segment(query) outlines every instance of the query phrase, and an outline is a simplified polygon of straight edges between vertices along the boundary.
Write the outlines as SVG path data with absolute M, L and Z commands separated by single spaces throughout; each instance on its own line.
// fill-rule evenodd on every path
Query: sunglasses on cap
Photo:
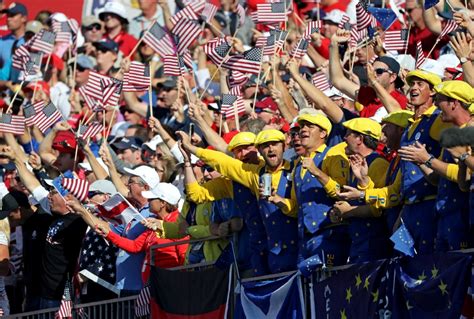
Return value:
M 91 198 L 97 195 L 105 195 L 105 193 L 98 191 L 92 191 L 88 192 L 88 197 Z
M 91 31 L 93 30 L 98 31 L 102 29 L 102 26 L 99 24 L 92 24 L 92 25 L 85 27 L 86 32 L 87 31 Z
M 378 68 L 374 69 L 374 70 L 377 75 L 381 75 L 386 72 L 392 74 L 390 73 L 394 73 L 391 70 L 382 68 Z

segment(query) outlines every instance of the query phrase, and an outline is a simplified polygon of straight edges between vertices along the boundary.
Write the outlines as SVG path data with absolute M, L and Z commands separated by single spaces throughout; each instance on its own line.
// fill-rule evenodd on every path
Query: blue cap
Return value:
M 123 137 L 119 142 L 112 144 L 113 146 L 119 150 L 133 149 L 134 150 L 141 150 L 142 143 L 143 143 L 141 139 L 133 137 Z
M 101 41 L 97 42 L 94 43 L 94 45 L 98 50 L 103 49 L 114 52 L 114 53 L 118 53 L 119 49 L 118 44 L 110 39 L 102 39 Z
M 85 69 L 92 69 L 94 68 L 94 64 L 90 58 L 87 55 L 81 54 L 77 56 L 77 65 Z
M 16 2 L 14 2 L 10 4 L 7 9 L 2 10 L 1 13 L 4 13 L 13 15 L 20 14 L 24 16 L 27 16 L 28 14 L 27 8 L 23 4 Z
M 54 187 L 62 197 L 64 197 L 69 194 L 69 191 L 65 189 L 62 185 L 62 179 L 65 178 L 75 178 L 71 170 L 67 171 L 62 175 L 57 177 L 53 179 L 48 179 L 44 180 L 45 183 L 49 185 Z

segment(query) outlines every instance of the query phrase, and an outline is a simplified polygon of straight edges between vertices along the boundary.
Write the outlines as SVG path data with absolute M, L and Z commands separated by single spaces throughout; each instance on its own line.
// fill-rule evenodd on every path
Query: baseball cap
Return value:
M 382 119 L 382 123 L 391 123 L 400 127 L 405 128 L 410 124 L 410 119 L 412 119 L 414 114 L 413 112 L 406 110 L 403 110 L 399 111 L 393 112 L 389 114 Z
M 149 166 L 145 165 L 141 165 L 132 169 L 125 167 L 124 170 L 127 173 L 131 175 L 140 177 L 150 188 L 154 188 L 155 187 L 160 183 L 160 179 L 158 174 L 155 169 Z
M 367 118 L 355 118 L 348 121 L 342 123 L 344 127 L 356 132 L 369 136 L 377 140 L 381 138 L 381 125 L 375 121 L 371 119 Z
M 149 199 L 160 199 L 174 206 L 176 206 L 181 198 L 181 194 L 178 188 L 172 184 L 168 183 L 160 183 L 149 191 L 143 191 L 142 194 L 143 197 Z
M 134 150 L 140 150 L 142 145 L 142 140 L 138 138 L 132 137 L 123 137 L 120 141 L 113 144 L 111 145 L 113 146 L 119 150 L 133 149 Z
M 310 123 L 314 124 L 318 126 L 327 132 L 328 136 L 330 133 L 332 128 L 332 124 L 326 116 L 319 114 L 301 114 L 303 115 L 299 115 L 297 120 L 299 124 L 302 121 L 306 121 Z
M 100 20 L 103 20 L 106 13 L 110 13 L 114 14 L 118 16 L 122 19 L 123 22 L 128 23 L 127 13 L 124 5 L 118 2 L 113 1 L 109 1 L 97 12 L 99 12 L 98 16 Z
M 118 44 L 115 42 L 109 39 L 102 39 L 102 40 L 93 44 L 98 50 L 104 49 L 108 51 L 111 51 L 115 53 L 118 53 L 119 49 Z
M 321 19 L 324 21 L 328 21 L 337 25 L 340 23 L 345 13 L 342 11 L 337 9 L 333 9 L 335 10 L 332 10 L 328 13 Z
M 472 104 L 474 101 L 474 89 L 467 82 L 456 80 L 449 81 L 445 81 L 440 83 L 433 88 L 437 93 L 443 95 L 467 104 Z
M 75 149 L 77 145 L 76 137 L 75 137 L 74 133 L 73 133 L 69 131 L 61 131 L 57 133 L 55 139 L 54 137 L 52 148 L 62 153 L 68 153 L 75 152 Z
M 272 110 L 270 111 L 275 112 L 278 110 L 278 106 L 276 102 L 270 97 L 265 97 L 265 98 L 255 103 L 255 108 L 257 113 L 260 111 L 267 109 Z
M 28 197 L 23 193 L 19 191 L 11 191 L 2 198 L 2 207 L 0 211 L 0 219 L 4 219 L 10 215 L 11 211 L 15 210 L 21 207 L 29 207 Z
M 113 195 L 117 193 L 117 189 L 116 188 L 112 182 L 107 180 L 97 180 L 91 184 L 89 188 L 89 193 L 99 193 Z
M 36 89 L 42 89 L 48 96 L 50 93 L 50 87 L 48 83 L 44 81 L 34 81 L 36 82 L 31 82 L 23 88 L 23 92 L 34 91 L 36 87 Z
M 406 75 L 406 81 L 410 86 L 413 78 L 418 78 L 425 81 L 434 86 L 439 85 L 437 84 L 441 83 L 441 79 L 438 75 L 428 71 L 422 70 L 413 70 Z
M 227 150 L 231 151 L 236 148 L 243 145 L 252 145 L 255 143 L 256 135 L 251 132 L 239 132 L 233 137 L 228 145 Z
M 94 66 L 94 62 L 91 59 L 91 58 L 84 54 L 79 54 L 77 57 L 77 66 L 79 66 L 84 69 L 93 69 L 95 65 Z M 74 57 L 72 60 L 71 58 L 68 62 L 69 65 L 75 62 Z
M 39 22 L 39 21 L 33 20 L 35 21 L 29 21 L 26 25 L 25 33 L 27 32 L 31 32 L 35 34 L 39 32 L 43 27 L 42 23 Z
M 284 142 L 285 140 L 285 135 L 280 131 L 274 129 L 270 129 L 268 130 L 264 130 L 259 133 L 256 138 L 255 142 L 255 146 L 258 146 L 265 143 L 270 142 Z
M 161 136 L 160 135 L 156 135 L 149 141 L 145 143 L 143 143 L 142 148 L 145 146 L 147 147 L 154 152 L 156 151 L 156 149 L 157 145 L 163 142 L 163 140 Z
M 20 14 L 24 16 L 27 16 L 28 14 L 27 8 L 22 4 L 18 2 L 12 2 L 8 7 L 8 8 L 1 11 L 0 12 L 13 15 Z
M 427 58 L 423 64 L 421 65 L 420 70 L 422 70 L 430 72 L 435 74 L 441 78 L 445 77 L 444 76 L 444 71 L 445 67 L 441 63 L 436 60 Z
M 101 20 L 96 17 L 97 16 L 90 15 L 85 17 L 82 20 L 82 27 L 86 28 L 94 24 L 98 24 L 101 25 Z
M 157 82 L 157 87 L 160 88 L 176 88 L 177 86 L 177 79 L 174 77 L 168 77 L 164 82 L 158 83 Z
M 397 78 L 395 82 L 395 87 L 400 88 L 404 86 L 404 81 L 399 77 L 400 65 L 394 58 L 387 56 L 382 56 L 375 59 L 375 62 L 381 62 L 385 64 L 386 64 L 390 71 L 391 71 L 397 75 Z

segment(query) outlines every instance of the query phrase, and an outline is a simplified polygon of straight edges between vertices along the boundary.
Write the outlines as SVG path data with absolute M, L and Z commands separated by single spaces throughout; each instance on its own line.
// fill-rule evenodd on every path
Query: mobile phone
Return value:
M 191 139 L 194 134 L 195 128 L 194 129 L 194 125 L 192 122 L 189 127 L 189 135 Z

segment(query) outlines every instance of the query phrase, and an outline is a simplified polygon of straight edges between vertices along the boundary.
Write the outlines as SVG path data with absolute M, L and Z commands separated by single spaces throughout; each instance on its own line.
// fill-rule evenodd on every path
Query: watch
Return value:
M 471 61 L 466 57 L 462 57 L 458 60 L 460 60 L 460 63 L 461 65 L 469 61 Z
M 363 202 L 365 201 L 365 197 L 366 193 L 365 191 L 360 191 L 359 200 L 359 202 Z
M 465 162 L 465 160 L 471 155 L 468 153 L 464 153 L 459 156 L 459 161 L 461 162 Z
M 434 156 L 430 154 L 430 156 L 428 160 L 424 163 L 427 167 L 431 169 L 432 167 L 432 162 L 435 157 Z

